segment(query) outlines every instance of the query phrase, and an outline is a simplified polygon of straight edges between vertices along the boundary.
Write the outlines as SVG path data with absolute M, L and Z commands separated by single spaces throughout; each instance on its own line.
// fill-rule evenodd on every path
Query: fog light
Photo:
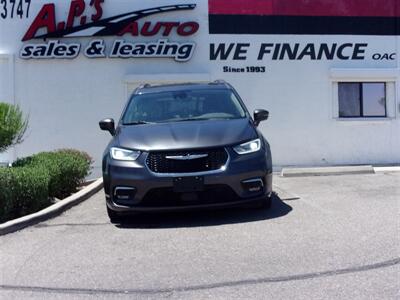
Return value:
M 263 190 L 264 184 L 262 180 L 263 179 L 258 178 L 256 179 L 250 179 L 242 181 L 242 185 L 245 190 L 249 192 L 255 193 L 256 192 L 260 192 Z
M 114 190 L 114 199 L 118 201 L 119 200 L 125 201 L 129 201 L 133 200 L 136 193 L 136 189 L 132 187 L 116 187 Z

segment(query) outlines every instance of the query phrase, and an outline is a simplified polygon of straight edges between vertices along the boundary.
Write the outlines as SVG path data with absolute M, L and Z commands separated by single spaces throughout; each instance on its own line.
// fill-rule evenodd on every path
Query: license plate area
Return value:
M 183 193 L 196 192 L 203 191 L 204 189 L 204 177 L 200 176 L 191 176 L 189 177 L 177 177 L 173 178 L 173 186 L 174 192 Z

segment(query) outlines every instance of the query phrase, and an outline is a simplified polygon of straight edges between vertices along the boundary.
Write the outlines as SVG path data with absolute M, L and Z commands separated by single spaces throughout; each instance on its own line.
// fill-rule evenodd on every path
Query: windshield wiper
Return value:
M 135 125 L 150 124 L 154 124 L 154 122 L 150 122 L 141 120 L 137 121 L 127 123 L 123 123 L 123 125 Z
M 210 117 L 208 118 L 189 118 L 174 120 L 177 122 L 193 121 L 208 120 L 229 120 L 234 118 L 222 117 Z
M 172 120 L 175 122 L 181 122 L 190 121 L 205 120 L 209 120 L 209 118 L 186 118 L 182 119 Z

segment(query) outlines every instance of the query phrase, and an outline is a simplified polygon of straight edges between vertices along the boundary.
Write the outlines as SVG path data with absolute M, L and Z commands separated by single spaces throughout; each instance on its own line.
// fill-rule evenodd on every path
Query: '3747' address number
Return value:
M 10 18 L 19 17 L 20 19 L 29 17 L 29 12 L 31 1 L 32 0 L 0 0 L 0 17 L 3 19 Z

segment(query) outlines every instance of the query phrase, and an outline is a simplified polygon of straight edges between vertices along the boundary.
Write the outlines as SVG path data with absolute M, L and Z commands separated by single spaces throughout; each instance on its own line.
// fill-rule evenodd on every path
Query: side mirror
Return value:
M 254 115 L 254 122 L 255 126 L 258 126 L 261 121 L 267 120 L 269 116 L 269 112 L 266 110 L 260 109 L 256 109 L 254 112 L 253 117 Z
M 114 119 L 110 118 L 106 119 L 104 119 L 99 122 L 100 129 L 105 131 L 109 131 L 112 136 L 116 135 L 115 134 L 115 126 Z

